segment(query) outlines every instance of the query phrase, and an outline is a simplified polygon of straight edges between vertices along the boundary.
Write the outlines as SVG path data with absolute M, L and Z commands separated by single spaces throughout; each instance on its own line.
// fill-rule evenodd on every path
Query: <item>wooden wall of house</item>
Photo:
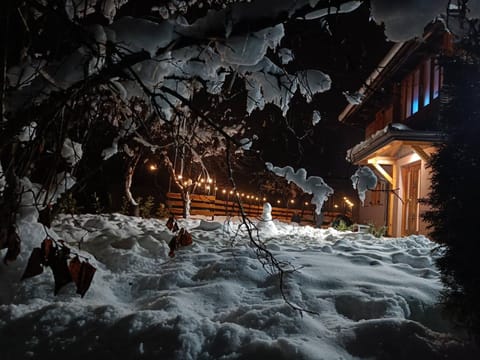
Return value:
M 362 224 L 371 224 L 378 228 L 379 227 L 387 225 L 387 211 L 388 203 L 389 185 L 384 181 L 379 181 L 376 188 L 372 191 L 368 191 L 363 205 L 360 209 L 358 222 Z
M 438 111 L 438 102 L 439 92 L 443 82 L 443 70 L 439 65 L 435 57 L 430 56 L 422 59 L 413 69 L 408 72 L 398 81 L 390 85 L 390 89 L 391 95 L 388 102 L 372 115 L 372 121 L 369 122 L 365 130 L 365 138 L 369 137 L 386 126 L 391 123 L 404 123 L 413 129 L 421 130 L 432 129 L 435 127 L 435 121 Z

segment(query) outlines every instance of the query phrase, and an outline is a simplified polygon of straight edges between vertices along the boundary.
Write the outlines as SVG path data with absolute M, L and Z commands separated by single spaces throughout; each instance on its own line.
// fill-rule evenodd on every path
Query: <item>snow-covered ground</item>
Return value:
M 93 283 L 84 298 L 76 294 L 73 286 L 67 285 L 57 296 L 53 295 L 54 282 L 49 268 L 42 275 L 19 282 L 31 249 L 39 245 L 42 235 L 37 227 L 23 228 L 22 253 L 17 261 L 7 266 L 0 264 L 0 359 L 277 359 L 461 359 L 478 358 L 450 335 L 453 329 L 441 316 L 437 301 L 441 286 L 438 273 L 434 266 L 435 245 L 422 236 L 377 239 L 368 234 L 340 232 L 273 222 L 274 226 L 263 226 L 260 235 L 270 251 L 280 260 L 289 262 L 299 269 L 284 278 L 285 294 L 292 303 L 309 311 L 301 314 L 286 303 L 281 296 L 278 277 L 267 274 L 258 260 L 246 234 L 242 232 L 234 239 L 221 227 L 199 225 L 200 219 L 179 220 L 179 225 L 187 228 L 193 236 L 193 245 L 178 250 L 174 258 L 168 258 L 168 242 L 173 235 L 165 226 L 166 220 L 143 219 L 114 214 L 109 215 L 62 216 L 53 226 L 56 233 L 74 247 L 82 239 L 82 252 L 97 268 Z

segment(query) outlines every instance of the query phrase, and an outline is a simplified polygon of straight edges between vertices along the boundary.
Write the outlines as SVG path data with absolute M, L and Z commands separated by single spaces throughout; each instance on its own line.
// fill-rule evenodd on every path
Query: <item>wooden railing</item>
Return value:
M 237 216 L 241 213 L 237 202 L 229 199 L 219 199 L 212 195 L 204 195 L 190 194 L 191 204 L 190 215 L 202 215 L 214 219 L 215 216 Z M 281 221 L 287 222 L 291 222 L 293 214 L 299 214 L 302 224 L 315 224 L 314 209 L 312 206 L 306 206 L 302 208 L 293 208 L 295 207 L 285 208 L 272 206 L 272 217 Z M 167 193 L 167 206 L 170 212 L 176 216 L 180 217 L 183 213 L 183 202 L 179 193 Z M 252 203 L 245 200 L 242 204 L 245 213 L 252 218 L 260 219 L 263 211 L 263 202 Z M 327 225 L 341 212 L 323 212 L 323 224 Z

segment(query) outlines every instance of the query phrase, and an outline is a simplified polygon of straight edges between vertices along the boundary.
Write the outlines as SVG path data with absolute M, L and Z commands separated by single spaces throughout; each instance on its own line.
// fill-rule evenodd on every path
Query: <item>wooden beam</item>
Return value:
M 376 156 L 376 157 L 369 159 L 368 158 L 368 163 L 371 164 L 375 164 L 375 163 L 383 165 L 392 165 L 395 163 L 395 159 L 393 157 L 383 156 Z
M 389 198 L 389 202 L 387 215 L 387 219 L 388 223 L 387 226 L 387 230 L 389 235 L 392 236 L 394 235 L 394 230 L 396 227 L 394 223 L 395 201 L 395 196 L 394 192 L 397 187 L 398 189 L 398 173 L 397 166 L 394 165 L 392 168 L 392 191 L 388 194 Z
M 424 161 L 428 163 L 430 160 L 431 156 L 426 152 L 418 145 L 411 145 L 411 147 L 416 154 Z
M 392 177 L 388 173 L 377 160 L 375 157 L 374 159 L 370 159 L 368 162 L 373 165 L 378 172 L 393 186 L 394 186 L 394 181 Z

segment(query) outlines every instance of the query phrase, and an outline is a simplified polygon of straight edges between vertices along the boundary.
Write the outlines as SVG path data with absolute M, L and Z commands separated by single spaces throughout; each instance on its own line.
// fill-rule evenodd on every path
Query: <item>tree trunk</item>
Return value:
M 141 155 L 136 155 L 130 162 L 128 166 L 126 171 L 124 188 L 126 197 L 129 204 L 129 214 L 133 216 L 139 216 L 139 204 L 135 200 L 131 192 L 131 186 L 133 181 L 133 177 L 136 166 Z
M 191 203 L 189 192 L 188 190 L 182 190 L 181 192 L 182 196 L 183 206 L 183 218 L 188 218 L 190 217 L 190 213 Z

